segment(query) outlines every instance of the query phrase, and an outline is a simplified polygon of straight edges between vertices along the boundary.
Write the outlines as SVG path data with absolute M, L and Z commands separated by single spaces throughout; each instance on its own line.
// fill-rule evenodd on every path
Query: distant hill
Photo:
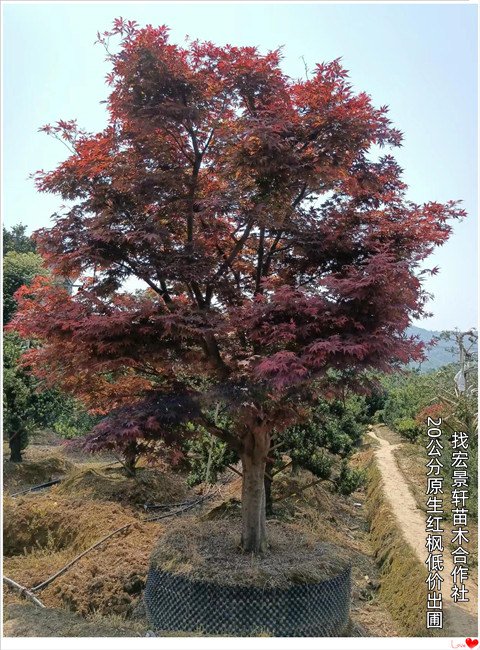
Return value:
M 453 353 L 450 349 L 454 347 L 454 343 L 441 340 L 434 346 L 426 350 L 427 359 L 421 364 L 421 371 L 425 372 L 436 369 L 448 364 L 459 362 L 458 353 Z M 431 331 L 416 326 L 412 326 L 407 329 L 407 334 L 416 336 L 427 345 L 434 337 L 441 335 L 439 331 Z M 411 363 L 410 367 L 418 368 L 418 363 Z

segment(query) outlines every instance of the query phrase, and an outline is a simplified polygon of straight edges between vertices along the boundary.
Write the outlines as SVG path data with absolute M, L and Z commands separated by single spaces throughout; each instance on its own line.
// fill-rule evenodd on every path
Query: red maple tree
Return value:
M 399 147 L 402 137 L 387 118 L 387 107 L 375 108 L 367 94 L 353 92 L 340 61 L 318 65 L 309 80 L 291 80 L 282 71 L 280 50 L 263 54 L 253 47 L 217 46 L 210 42 L 188 41 L 184 48 L 169 41 L 166 26 L 139 28 L 134 22 L 117 19 L 112 30 L 99 35 L 111 63 L 108 127 L 93 135 L 64 120 L 42 128 L 69 145 L 72 154 L 52 172 L 37 172 L 38 190 L 59 194 L 68 204 L 50 227 L 37 232 L 36 241 L 54 274 L 73 278 L 80 287 L 73 296 L 45 277 L 18 292 L 19 309 L 12 327 L 43 344 L 28 353 L 27 362 L 39 373 L 82 398 L 90 408 L 108 414 L 89 439 L 90 448 L 121 444 L 132 451 L 138 443 L 165 439 L 170 448 L 192 429 L 185 424 L 196 421 L 237 450 L 243 466 L 242 542 L 245 551 L 260 552 L 266 549 L 264 475 L 273 427 L 298 419 L 308 389 L 330 370 L 360 373 L 373 368 L 385 370 L 421 356 L 421 344 L 403 334 L 411 319 L 423 315 L 427 296 L 423 288 L 421 263 L 451 232 L 450 220 L 464 216 L 456 202 L 417 205 L 407 200 L 399 166 L 391 155 L 372 156 L 371 147 Z M 208 415 L 212 403 L 221 403 L 230 414 L 231 427 L 222 428 Z M 149 286 L 133 294 L 122 291 L 123 283 L 132 276 Z M 117 40 L 116 52 L 110 52 L 111 41 Z

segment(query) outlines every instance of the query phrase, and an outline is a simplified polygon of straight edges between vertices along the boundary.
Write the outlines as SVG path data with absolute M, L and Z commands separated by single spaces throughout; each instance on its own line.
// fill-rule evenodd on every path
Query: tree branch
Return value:
M 213 283 L 227 270 L 242 248 L 248 237 L 253 226 L 253 220 L 249 220 L 241 237 L 237 241 L 234 247 L 228 256 L 220 266 L 214 275 L 211 281 L 207 282 L 208 286 L 206 298 L 206 303 L 209 305 L 213 294 Z
M 265 237 L 265 228 L 262 224 L 260 231 L 259 241 L 257 255 L 257 264 L 256 273 L 255 288 L 254 293 L 256 294 L 261 293 L 261 282 L 263 274 L 264 241 Z

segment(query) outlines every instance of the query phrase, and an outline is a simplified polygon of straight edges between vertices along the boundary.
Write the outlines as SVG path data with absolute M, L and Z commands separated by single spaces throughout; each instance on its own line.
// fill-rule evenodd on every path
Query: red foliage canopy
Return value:
M 262 420 L 266 407 L 260 396 L 274 399 L 324 374 L 330 368 L 342 370 L 384 369 L 420 357 L 421 345 L 403 334 L 411 319 L 423 314 L 427 297 L 423 289 L 421 263 L 451 232 L 450 220 L 464 216 L 457 203 L 417 205 L 407 200 L 399 166 L 390 154 L 374 157 L 371 147 L 395 147 L 401 144 L 401 133 L 392 127 L 385 107 L 375 108 L 366 93 L 355 94 L 339 61 L 318 65 L 309 80 L 291 80 L 282 71 L 280 50 L 261 54 L 255 47 L 219 47 L 209 42 L 189 41 L 184 48 L 170 42 L 166 26 L 140 28 L 119 18 L 111 31 L 98 35 L 111 63 L 108 125 L 102 133 L 88 134 L 65 120 L 42 128 L 69 145 L 72 154 L 53 171 L 35 175 L 39 190 L 60 195 L 69 205 L 56 217 L 53 227 L 36 232 L 37 245 L 55 274 L 74 278 L 81 287 L 73 296 L 43 278 L 18 292 L 19 308 L 13 326 L 24 335 L 43 343 L 27 355 L 36 372 L 64 385 L 101 413 L 120 407 L 125 427 L 141 435 L 143 419 L 154 432 L 164 407 L 152 408 L 152 395 L 198 395 L 213 385 L 248 386 L 244 403 Z M 132 276 L 149 286 L 134 295 L 122 292 L 122 284 Z M 123 431 L 116 417 L 102 428 L 105 435 Z M 242 444 L 241 428 L 233 434 L 218 431 L 236 445 Z M 120 40 L 114 54 L 108 50 L 110 40 Z M 145 419 L 138 416 L 144 403 Z

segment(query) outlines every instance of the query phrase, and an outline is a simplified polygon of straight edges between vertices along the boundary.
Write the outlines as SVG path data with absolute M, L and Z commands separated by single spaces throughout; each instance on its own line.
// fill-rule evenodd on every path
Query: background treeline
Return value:
M 8 440 L 10 451 L 10 460 L 16 462 L 22 461 L 22 452 L 28 444 L 30 437 L 41 429 L 52 429 L 62 437 L 71 438 L 84 434 L 90 430 L 97 420 L 88 414 L 78 401 L 55 389 L 45 387 L 41 381 L 33 377 L 19 361 L 23 352 L 36 344 L 35 341 L 22 339 L 16 332 L 6 330 L 4 334 L 3 353 L 3 410 L 4 437 Z M 36 253 L 34 242 L 25 233 L 26 227 L 20 224 L 9 230 L 3 227 L 3 324 L 7 325 L 12 318 L 16 308 L 15 293 L 21 286 L 30 284 L 36 275 L 47 275 L 48 271 L 44 266 L 41 256 Z

